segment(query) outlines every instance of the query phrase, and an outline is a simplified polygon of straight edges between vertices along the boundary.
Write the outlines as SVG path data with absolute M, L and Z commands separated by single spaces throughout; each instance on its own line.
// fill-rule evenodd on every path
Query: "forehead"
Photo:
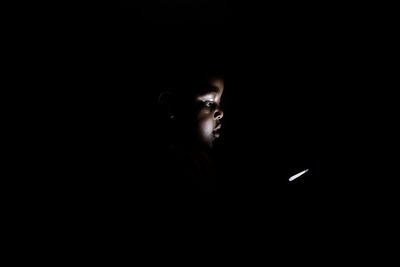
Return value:
M 209 83 L 211 88 L 217 93 L 222 94 L 224 89 L 224 82 L 223 78 L 219 77 L 215 77 L 211 78 Z
M 202 95 L 209 94 L 219 96 L 221 96 L 223 92 L 224 88 L 224 82 L 223 78 L 219 77 L 212 77 L 208 79 L 207 79 L 200 90 L 197 95 Z

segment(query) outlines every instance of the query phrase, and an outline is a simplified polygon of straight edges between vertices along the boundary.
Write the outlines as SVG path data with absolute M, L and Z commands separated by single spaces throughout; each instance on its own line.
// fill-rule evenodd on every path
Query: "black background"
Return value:
M 14 152 L 30 164 L 17 163 L 13 173 L 18 191 L 27 197 L 21 199 L 16 193 L 9 201 L 22 201 L 22 207 L 32 208 L 24 222 L 39 218 L 41 208 L 50 220 L 40 221 L 41 227 L 57 228 L 67 235 L 78 235 L 73 244 L 85 237 L 95 241 L 116 235 L 123 237 L 143 231 L 146 241 L 151 242 L 150 234 L 161 236 L 186 227 L 199 231 L 211 228 L 232 238 L 238 237 L 237 228 L 245 235 L 279 239 L 278 249 L 295 248 L 312 235 L 317 246 L 323 241 L 342 238 L 347 241 L 349 236 L 361 242 L 371 237 L 363 232 L 372 215 L 381 219 L 390 207 L 376 204 L 386 195 L 389 179 L 380 170 L 371 183 L 364 174 L 370 172 L 372 155 L 384 155 L 373 151 L 372 137 L 365 134 L 377 128 L 370 122 L 376 117 L 381 99 L 377 93 L 382 87 L 381 63 L 376 59 L 386 56 L 378 45 L 385 33 L 376 21 L 383 21 L 374 6 L 325 3 L 301 3 L 261 4 L 205 1 L 195 7 L 163 4 L 155 2 L 122 1 L 116 9 L 84 11 L 82 20 L 69 13 L 65 15 L 55 12 L 41 25 L 27 23 L 23 26 L 32 30 L 31 36 L 18 33 L 25 39 L 17 47 L 22 60 L 14 60 L 14 64 L 20 65 L 30 73 L 15 80 L 27 82 L 26 90 L 17 89 L 17 102 L 23 102 L 22 120 L 14 120 L 24 128 L 16 134 L 21 150 L 15 146 Z M 165 77 L 187 68 L 201 72 L 218 65 L 225 73 L 223 134 L 217 151 L 222 172 L 216 193 L 210 194 L 177 193 L 153 191 L 151 182 L 154 173 L 161 173 L 156 163 L 157 140 L 162 133 L 156 131 L 155 118 L 156 101 Z M 306 169 L 310 171 L 290 184 L 289 177 Z M 46 29 L 44 39 L 40 34 L 40 29 Z M 351 235 L 343 234 L 342 229 L 350 231 Z M 299 234 L 298 243 L 291 243 Z M 383 228 L 388 225 L 382 218 Z M 109 235 L 103 229 L 111 230 Z
M 43 153 L 44 157 L 34 156 L 41 162 L 31 167 L 42 170 L 48 179 L 40 180 L 44 188 L 55 186 L 58 190 L 48 190 L 56 195 L 62 192 L 74 192 L 77 196 L 106 203 L 127 203 L 138 194 L 145 195 L 152 189 L 148 182 L 157 166 L 154 160 L 160 133 L 156 131 L 155 118 L 156 101 L 163 84 L 163 79 L 184 69 L 203 71 L 216 67 L 224 71 L 226 84 L 223 102 L 225 112 L 221 142 L 218 150 L 222 175 L 215 196 L 234 201 L 238 199 L 278 197 L 274 200 L 292 203 L 310 200 L 309 203 L 334 202 L 338 200 L 337 195 L 351 197 L 360 192 L 357 173 L 365 167 L 371 149 L 364 143 L 363 123 L 371 118 L 363 105 L 368 105 L 368 90 L 377 84 L 379 76 L 371 66 L 375 63 L 376 54 L 370 54 L 375 36 L 371 33 L 376 25 L 363 17 L 363 6 L 299 4 L 290 3 L 259 5 L 222 2 L 205 2 L 199 7 L 161 4 L 157 2 L 143 3 L 124 1 L 117 8 L 83 13 L 84 22 L 71 23 L 72 17 L 62 17 L 64 24 L 56 24 L 51 30 L 51 40 L 40 45 L 50 55 L 44 69 L 32 64 L 44 79 L 43 86 L 50 89 L 30 92 L 41 101 L 35 102 L 42 115 L 31 114 L 36 127 L 46 126 L 47 132 L 37 131 L 47 145 Z M 288 178 L 306 169 L 310 171 L 290 184 Z M 42 61 L 41 53 L 34 53 L 32 63 Z M 34 145 L 40 147 L 42 143 L 36 141 Z M 373 22 L 375 17 L 368 13 Z
M 362 87 L 357 81 L 367 80 L 368 74 L 363 72 L 365 46 L 356 39 L 363 31 L 348 13 L 332 6 L 296 5 L 289 4 L 260 6 L 206 1 L 198 7 L 176 4 L 169 6 L 155 2 L 148 4 L 125 1 L 117 8 L 84 14 L 85 23 L 78 22 L 72 30 L 68 21 L 54 28 L 55 36 L 45 47 L 55 52 L 46 69 L 46 86 L 57 86 L 57 90 L 44 91 L 42 96 L 55 112 L 49 112 L 44 107 L 42 115 L 51 122 L 51 129 L 43 136 L 51 142 L 49 154 L 52 164 L 42 161 L 49 177 L 56 174 L 64 177 L 56 180 L 49 178 L 60 190 L 71 191 L 89 199 L 99 196 L 106 202 L 116 198 L 130 198 L 137 193 L 152 190 L 148 183 L 157 168 L 154 158 L 157 152 L 157 141 L 162 133 L 157 132 L 156 117 L 156 103 L 158 95 L 163 89 L 164 78 L 186 69 L 202 72 L 210 68 L 224 70 L 226 85 L 223 102 L 225 112 L 221 142 L 218 150 L 222 174 L 216 196 L 224 195 L 261 197 L 276 195 L 291 199 L 313 199 L 322 197 L 328 199 L 339 190 L 352 192 L 352 179 L 347 167 L 354 162 L 352 156 L 357 146 L 358 137 L 351 129 L 363 119 L 352 112 Z M 310 171 L 293 182 L 288 182 L 289 177 L 306 169 Z
M 154 100 L 162 85 L 162 77 L 174 74 L 185 68 L 195 69 L 199 72 L 216 66 L 224 70 L 226 77 L 224 130 L 220 150 L 224 171 L 221 187 L 260 194 L 273 188 L 300 191 L 305 195 L 333 187 L 350 185 L 345 171 L 348 157 L 342 150 L 351 137 L 348 126 L 349 106 L 355 94 L 354 80 L 359 71 L 353 65 L 361 52 L 360 47 L 352 41 L 360 33 L 359 29 L 353 31 L 348 17 L 333 6 L 298 5 L 289 4 L 273 5 L 234 4 L 222 1 L 218 2 L 196 1 L 191 4 L 156 2 L 140 5 L 127 1 L 122 3 L 118 15 L 118 66 L 122 68 L 121 82 L 126 94 L 126 106 L 131 106 L 132 100 L 140 96 L 140 103 L 133 102 L 135 108 L 141 109 L 148 142 L 158 134 L 149 133 L 148 129 L 154 129 L 151 118 Z M 289 177 L 307 168 L 311 171 L 292 183 L 287 182 Z

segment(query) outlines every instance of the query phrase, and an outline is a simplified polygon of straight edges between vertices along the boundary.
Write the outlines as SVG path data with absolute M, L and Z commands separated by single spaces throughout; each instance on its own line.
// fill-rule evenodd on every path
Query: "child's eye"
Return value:
M 208 107 L 212 107 L 216 104 L 212 101 L 205 101 L 205 105 Z

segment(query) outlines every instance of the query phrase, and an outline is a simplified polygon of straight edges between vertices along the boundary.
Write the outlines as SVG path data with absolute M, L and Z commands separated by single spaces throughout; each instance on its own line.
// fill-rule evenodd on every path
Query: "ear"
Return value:
M 175 113 L 173 110 L 173 96 L 171 92 L 169 91 L 165 91 L 159 94 L 158 101 L 157 100 L 158 105 L 164 114 L 166 114 L 168 119 L 174 119 L 175 117 Z

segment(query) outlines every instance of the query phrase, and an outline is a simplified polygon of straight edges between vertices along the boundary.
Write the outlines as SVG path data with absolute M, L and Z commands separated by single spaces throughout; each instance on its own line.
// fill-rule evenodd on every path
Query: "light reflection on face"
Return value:
M 202 144 L 208 146 L 206 147 L 212 148 L 216 139 L 220 137 L 221 120 L 223 116 L 223 112 L 220 105 L 223 92 L 224 88 L 224 83 L 223 78 L 215 77 L 210 79 L 206 85 L 207 87 L 205 93 L 197 95 L 195 100 L 199 107 L 196 113 L 196 122 L 195 129 L 198 141 Z

